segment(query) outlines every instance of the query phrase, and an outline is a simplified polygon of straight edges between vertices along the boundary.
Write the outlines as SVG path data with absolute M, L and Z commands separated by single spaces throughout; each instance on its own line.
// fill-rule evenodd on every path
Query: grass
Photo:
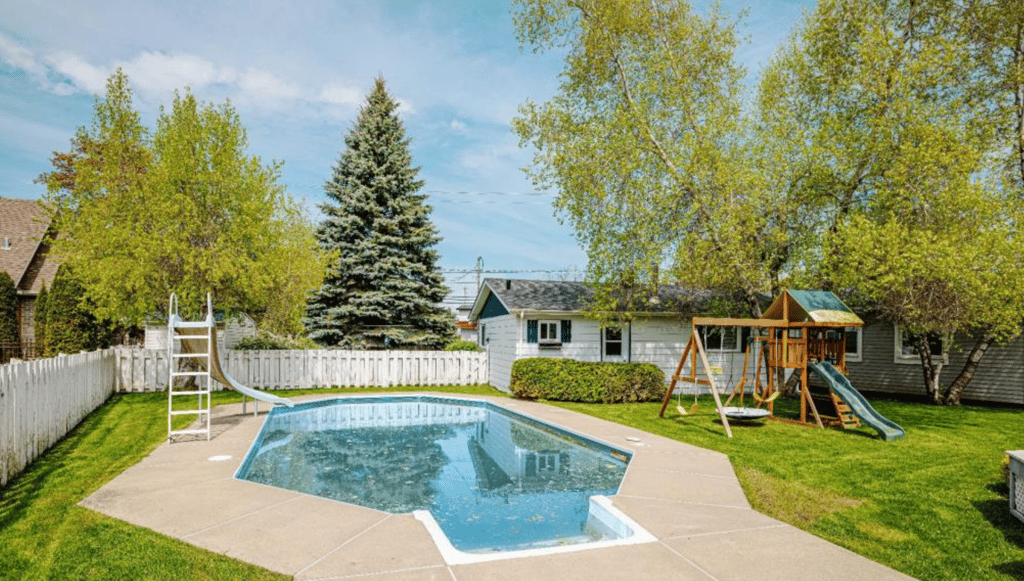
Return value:
M 1003 580 L 1024 578 L 1024 524 L 1009 515 L 1006 484 L 999 468 L 1004 450 L 1024 448 L 1024 414 L 1021 410 L 964 406 L 952 408 L 885 400 L 872 400 L 877 410 L 906 429 L 906 439 L 887 443 L 876 438 L 873 429 L 846 430 L 812 428 L 775 421 L 755 423 L 732 423 L 734 438 L 726 438 L 710 398 L 702 398 L 695 415 L 680 416 L 671 405 L 664 419 L 658 418 L 660 403 L 601 405 L 564 403 L 552 404 L 728 454 L 750 501 L 756 509 L 922 580 Z M 796 400 L 776 402 L 776 412 L 794 414 Z M 693 399 L 682 402 L 687 410 Z
M 671 406 L 665 419 L 657 418 L 659 404 L 553 404 L 729 454 L 750 501 L 757 509 L 922 580 L 1024 579 L 1024 525 L 1008 514 L 1007 491 L 999 466 L 1004 450 L 1022 448 L 1023 411 L 969 406 L 946 408 L 886 400 L 872 400 L 878 411 L 907 429 L 906 439 L 888 443 L 875 439 L 873 430 L 822 430 L 773 421 L 733 426 L 734 438 L 727 440 L 709 399 L 702 399 L 696 413 L 682 417 Z M 77 502 L 145 456 L 165 439 L 165 397 L 161 394 L 116 395 L 0 492 L 0 579 L 286 579 L 278 575 L 75 506 Z M 430 391 L 463 394 L 498 395 L 491 387 L 431 387 Z M 395 387 L 389 390 L 354 389 L 289 391 L 282 395 L 405 391 Z M 234 392 L 216 392 L 214 405 L 241 400 Z M 792 412 L 793 402 L 779 401 L 776 409 Z
M 36 460 L 25 472 L 0 489 L 0 580 L 125 580 L 130 579 L 205 580 L 241 579 L 252 580 L 283 580 L 287 577 L 226 557 L 80 507 L 75 504 L 143 458 L 166 439 L 166 394 L 117 394 L 90 415 L 66 437 Z M 434 391 L 467 394 L 496 395 L 496 391 L 488 386 L 430 388 Z M 310 393 L 368 393 L 372 389 L 338 389 L 281 392 L 288 396 Z M 240 395 L 234 392 L 214 392 L 213 405 L 242 401 Z M 188 421 L 184 415 L 178 417 L 182 423 Z

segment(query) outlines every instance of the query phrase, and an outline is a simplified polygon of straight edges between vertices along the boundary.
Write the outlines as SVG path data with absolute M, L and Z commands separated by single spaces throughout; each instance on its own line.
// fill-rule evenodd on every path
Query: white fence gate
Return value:
M 102 404 L 114 392 L 116 355 L 114 349 L 98 351 L 25 362 L 19 362 L 0 365 L 0 486 L 4 485 L 37 457 L 72 430 L 83 418 Z
M 237 381 L 255 389 L 303 389 L 341 387 L 369 387 L 455 385 L 487 384 L 487 354 L 483 352 L 300 350 L 274 350 L 252 351 L 227 350 L 222 353 L 222 368 Z M 167 381 L 167 355 L 165 351 L 118 348 L 117 353 L 119 371 L 117 389 L 122 392 L 157 391 L 165 388 Z

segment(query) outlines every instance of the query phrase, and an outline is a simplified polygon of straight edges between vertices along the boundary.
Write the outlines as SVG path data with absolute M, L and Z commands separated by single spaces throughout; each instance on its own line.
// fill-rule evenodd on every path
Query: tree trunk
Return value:
M 972 379 L 978 367 L 988 348 L 994 340 L 993 334 L 988 333 L 984 333 L 976 342 L 969 355 L 963 369 L 946 390 L 942 398 L 941 404 L 953 406 L 959 405 L 963 392 Z
M 913 345 L 920 358 L 922 366 L 923 378 L 925 383 L 926 391 L 929 401 L 935 405 L 939 405 L 943 403 L 942 396 L 938 386 L 939 377 L 932 358 L 930 348 L 927 341 L 922 337 L 916 336 L 912 338 Z M 938 370 L 941 371 L 941 365 Z

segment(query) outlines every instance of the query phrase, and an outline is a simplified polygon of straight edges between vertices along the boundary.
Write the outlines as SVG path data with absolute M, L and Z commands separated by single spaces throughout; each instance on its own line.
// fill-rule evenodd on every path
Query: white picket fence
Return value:
M 368 387 L 456 385 L 484 384 L 488 382 L 487 354 L 483 352 L 299 350 L 277 350 L 255 351 L 226 350 L 222 352 L 222 368 L 239 383 L 258 389 L 303 389 L 341 387 Z M 117 388 L 118 392 L 160 391 L 166 387 L 168 372 L 166 351 L 119 348 L 117 352 L 119 374 Z
M 83 418 L 102 404 L 114 391 L 116 380 L 116 354 L 114 348 L 74 355 L 0 365 L 0 486 L 4 485 L 37 457 L 72 430 Z

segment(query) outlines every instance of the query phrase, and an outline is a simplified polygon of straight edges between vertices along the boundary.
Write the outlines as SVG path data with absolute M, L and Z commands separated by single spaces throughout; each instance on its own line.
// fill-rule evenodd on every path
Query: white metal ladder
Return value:
M 212 310 L 212 299 L 208 293 L 206 318 L 201 321 L 185 321 L 180 318 L 176 295 L 172 293 L 170 299 L 168 322 L 168 441 L 179 435 L 206 435 L 206 439 L 210 440 L 212 379 L 209 372 L 213 330 L 215 323 Z M 176 415 L 196 415 L 200 421 L 205 420 L 205 427 L 174 430 L 172 422 Z M 196 408 L 175 409 L 174 400 L 183 396 L 196 396 Z M 183 347 L 181 342 L 185 339 L 206 344 L 205 352 L 191 351 Z M 175 390 L 175 378 L 194 378 L 195 388 Z M 180 335 L 176 329 L 206 328 L 206 335 Z M 185 370 L 180 372 L 181 363 L 190 360 L 199 361 L 199 371 Z

